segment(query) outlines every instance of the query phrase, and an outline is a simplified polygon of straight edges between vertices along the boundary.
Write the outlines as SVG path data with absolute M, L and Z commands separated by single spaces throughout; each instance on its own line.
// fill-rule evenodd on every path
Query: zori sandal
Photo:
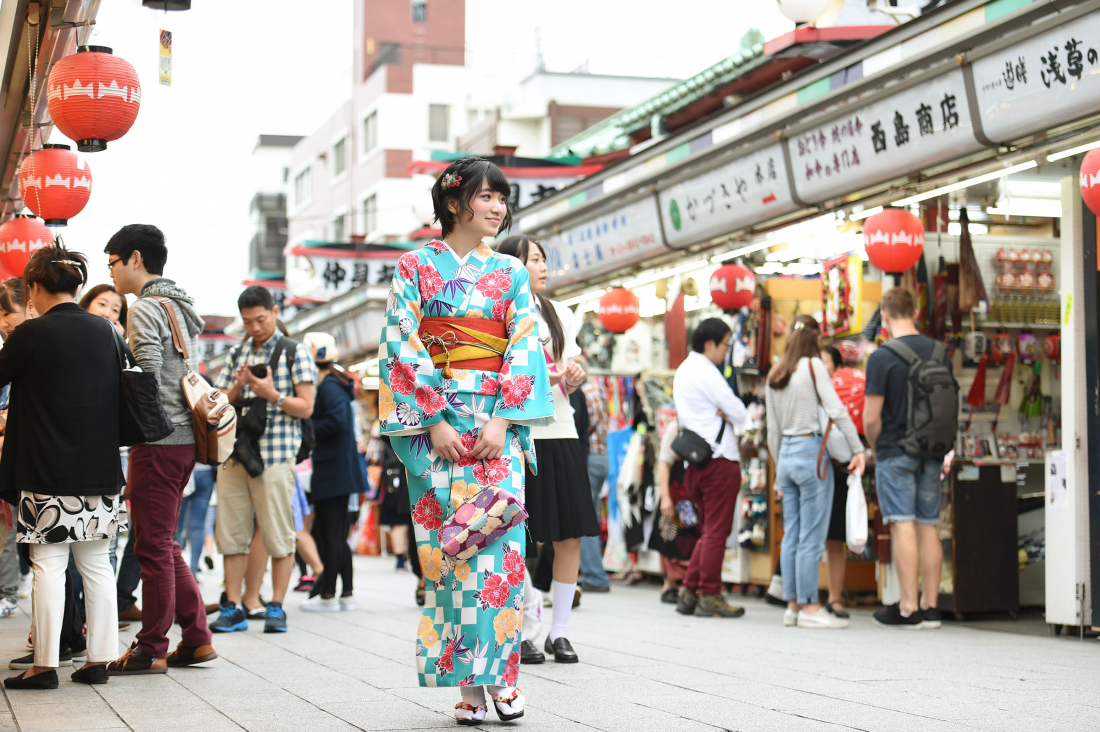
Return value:
M 494 696 L 492 699 L 497 715 L 501 721 L 509 721 L 517 719 L 524 716 L 525 702 L 525 698 L 518 689 L 513 689 L 512 693 L 508 696 Z
M 465 702 L 455 705 L 455 717 L 458 724 L 465 726 L 472 726 L 481 724 L 484 720 L 487 714 L 487 705 L 472 705 Z

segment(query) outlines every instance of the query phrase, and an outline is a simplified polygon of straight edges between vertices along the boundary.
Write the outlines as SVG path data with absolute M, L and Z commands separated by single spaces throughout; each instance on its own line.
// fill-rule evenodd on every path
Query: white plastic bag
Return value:
M 848 475 L 848 488 L 846 502 L 846 535 L 847 545 L 850 551 L 856 554 L 862 554 L 866 545 L 868 537 L 868 511 L 862 483 L 862 476 L 856 472 Z

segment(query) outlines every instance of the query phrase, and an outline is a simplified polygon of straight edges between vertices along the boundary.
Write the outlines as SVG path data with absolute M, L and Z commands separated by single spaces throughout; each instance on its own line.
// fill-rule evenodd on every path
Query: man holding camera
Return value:
M 292 504 L 296 480 L 295 465 L 302 439 L 301 419 L 312 416 L 317 369 L 306 346 L 286 339 L 278 332 L 278 309 L 268 289 L 252 285 L 239 296 L 238 306 L 248 338 L 231 349 L 216 386 L 226 391 L 230 402 L 239 407 L 238 450 L 219 473 L 216 533 L 217 545 L 224 556 L 226 601 L 211 629 L 221 633 L 248 629 L 247 620 L 242 603 L 242 588 L 255 519 L 261 531 L 263 544 L 272 559 L 273 596 L 266 609 L 265 632 L 285 632 L 287 628 L 283 603 L 293 571 L 296 534 Z M 249 444 L 258 447 L 258 456 L 247 450 Z M 265 411 L 266 419 L 255 419 Z M 248 454 L 237 455 L 244 447 Z

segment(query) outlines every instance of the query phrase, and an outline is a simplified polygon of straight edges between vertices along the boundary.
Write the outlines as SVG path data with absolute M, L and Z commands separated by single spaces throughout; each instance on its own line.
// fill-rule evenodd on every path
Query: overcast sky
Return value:
M 259 134 L 308 134 L 323 123 L 351 93 L 353 1 L 265 0 L 261 2 L 198 0 L 191 11 L 164 14 L 142 8 L 137 0 L 103 2 L 89 44 L 108 46 L 136 67 L 143 88 L 139 117 L 128 135 L 88 158 L 93 177 L 93 193 L 85 210 L 61 230 L 67 245 L 90 256 L 93 284 L 109 280 L 103 248 L 112 233 L 127 223 L 153 223 L 165 232 L 170 250 L 166 273 L 196 297 L 202 313 L 233 314 L 241 280 L 247 276 L 248 245 L 253 232 L 249 218 L 251 154 Z M 536 65 L 536 28 L 547 70 L 569 72 L 586 63 L 590 73 L 684 78 L 737 51 L 738 40 L 749 27 L 759 27 L 769 39 L 792 28 L 771 1 L 683 0 L 675 4 L 656 0 L 546 0 L 506 3 L 487 0 L 467 0 L 466 35 L 469 62 L 491 87 L 507 87 L 530 73 Z M 158 85 L 158 35 L 161 28 L 174 32 L 172 87 Z M 55 130 L 51 142 L 66 142 Z

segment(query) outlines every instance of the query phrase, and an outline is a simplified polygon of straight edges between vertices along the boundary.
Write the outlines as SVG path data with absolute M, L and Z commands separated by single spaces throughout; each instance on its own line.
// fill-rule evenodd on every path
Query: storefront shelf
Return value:
M 979 326 L 989 328 L 1021 329 L 1025 328 L 1047 330 L 1059 330 L 1061 326 L 1056 323 L 1043 323 L 1011 322 L 982 321 Z

